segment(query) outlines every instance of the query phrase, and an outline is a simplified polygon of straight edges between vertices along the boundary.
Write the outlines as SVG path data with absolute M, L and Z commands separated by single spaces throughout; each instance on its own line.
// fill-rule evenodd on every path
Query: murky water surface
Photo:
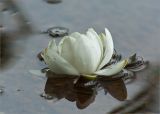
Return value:
M 4 11 L 0 18 L 5 26 L 6 33 L 0 41 L 2 47 L 1 49 L 3 53 L 3 59 L 0 71 L 0 113 L 5 114 L 83 114 L 104 114 L 108 112 L 112 112 L 121 111 L 123 114 L 124 105 L 129 110 L 135 111 L 133 108 L 132 104 L 142 104 L 145 102 L 134 102 L 137 101 L 147 101 L 150 97 L 152 92 L 145 91 L 148 90 L 154 90 L 148 84 L 152 84 L 154 85 L 157 79 L 151 81 L 152 77 L 159 76 L 159 64 L 160 53 L 159 49 L 160 35 L 160 13 L 159 0 L 115 0 L 117 1 L 109 0 L 103 0 L 99 1 L 95 0 L 63 0 L 57 4 L 49 4 L 44 0 L 15 0 L 30 24 L 29 26 L 34 30 L 31 33 L 27 28 L 28 34 L 18 34 L 22 27 L 18 24 L 16 24 L 16 17 L 12 15 L 12 17 L 8 11 Z M 116 51 L 124 56 L 122 57 L 127 57 L 136 52 L 138 55 L 142 56 L 145 60 L 149 60 L 151 67 L 142 72 L 138 73 L 135 80 L 132 83 L 126 84 L 120 79 L 109 81 L 105 79 L 101 79 L 94 81 L 89 81 L 82 78 L 78 79 L 72 78 L 68 79 L 64 78 L 47 78 L 43 76 L 38 76 L 30 73 L 29 70 L 39 70 L 46 67 L 45 64 L 37 59 L 37 54 L 45 48 L 52 37 L 47 34 L 42 34 L 41 31 L 56 26 L 68 28 L 72 32 L 77 31 L 83 33 L 90 27 L 94 27 L 97 32 L 103 32 L 105 27 L 108 27 L 112 34 Z M 157 94 L 154 92 L 152 96 L 154 103 L 148 107 L 146 111 L 158 113 L 159 111 L 157 98 Z M 57 44 L 61 38 L 57 38 L 56 40 Z M 153 86 L 157 91 L 158 87 Z

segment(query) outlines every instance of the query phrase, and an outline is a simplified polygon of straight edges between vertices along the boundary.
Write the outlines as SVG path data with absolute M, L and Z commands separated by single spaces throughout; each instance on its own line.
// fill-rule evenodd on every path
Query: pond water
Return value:
M 3 12 L 3 23 L 5 26 L 8 34 L 3 39 L 5 50 L 5 58 L 1 67 L 0 74 L 0 114 L 74 114 L 105 114 L 120 106 L 133 100 L 138 93 L 143 91 L 150 84 L 148 80 L 154 75 L 159 76 L 159 64 L 160 53 L 159 49 L 160 35 L 160 6 L 159 8 L 160 1 L 158 0 L 104 0 L 99 1 L 95 0 L 63 0 L 57 4 L 49 4 L 45 1 L 41 0 L 15 0 L 18 5 L 22 10 L 31 24 L 33 31 L 23 35 L 18 35 L 18 32 L 15 30 L 17 26 L 13 20 L 11 15 L 7 11 Z M 52 38 L 47 34 L 41 34 L 40 31 L 46 31 L 49 27 L 59 26 L 68 28 L 71 33 L 75 31 L 83 33 L 89 28 L 92 27 L 99 32 L 103 32 L 106 26 L 112 34 L 116 51 L 124 56 L 122 57 L 127 57 L 131 55 L 135 52 L 146 60 L 149 60 L 151 66 L 143 72 L 138 73 L 136 79 L 132 83 L 124 85 L 119 79 L 115 84 L 119 84 L 117 90 L 122 89 L 120 96 L 116 96 L 115 94 L 114 83 L 108 82 L 106 87 L 108 87 L 110 91 L 105 93 L 103 88 L 94 89 L 86 88 L 82 90 L 78 88 L 73 87 L 72 83 L 65 81 L 65 77 L 61 80 L 56 80 L 60 83 L 55 82 L 55 80 L 48 79 L 44 76 L 38 76 L 28 72 L 31 70 L 39 70 L 47 66 L 37 59 L 37 54 L 44 49 Z M 145 111 L 159 113 L 157 97 L 156 95 L 154 102 L 151 107 L 146 109 Z M 47 100 L 43 97 L 47 97 L 41 93 L 46 93 L 50 95 L 55 95 L 57 99 L 49 99 Z M 126 91 L 127 93 L 127 99 L 124 101 L 119 101 L 126 97 Z M 88 93 L 81 95 L 77 94 L 77 90 L 81 93 Z M 59 42 L 60 38 L 57 38 L 56 41 Z M 65 85 L 59 85 L 61 82 Z M 158 73 L 154 73 L 156 69 Z M 58 84 L 58 89 L 56 84 Z M 72 88 L 72 93 L 70 90 Z M 52 92 L 56 91 L 56 93 Z

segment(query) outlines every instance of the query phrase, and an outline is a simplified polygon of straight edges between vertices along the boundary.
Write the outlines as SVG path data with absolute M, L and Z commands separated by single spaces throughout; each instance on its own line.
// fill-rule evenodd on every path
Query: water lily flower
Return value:
M 81 76 L 79 75 L 86 76 L 96 77 L 97 75 L 110 76 L 114 75 L 118 73 L 126 66 L 127 62 L 127 60 L 123 60 L 111 65 L 104 67 L 107 63 L 109 63 L 112 58 L 114 51 L 114 47 L 112 38 L 111 34 L 108 29 L 105 29 L 105 34 L 101 33 L 99 36 L 94 30 L 95 29 L 90 28 L 86 33 L 87 34 L 81 34 L 77 32 L 75 32 L 68 36 L 63 37 L 58 45 L 56 45 L 54 38 L 49 44 L 47 48 L 43 50 L 41 55 L 51 71 L 57 74 L 63 74 Z

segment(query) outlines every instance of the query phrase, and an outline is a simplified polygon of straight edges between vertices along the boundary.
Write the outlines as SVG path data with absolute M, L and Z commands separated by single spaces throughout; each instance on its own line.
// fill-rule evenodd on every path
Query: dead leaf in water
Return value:
M 121 78 L 111 79 L 105 79 L 105 76 L 104 78 L 100 78 L 99 81 L 102 86 L 104 89 L 105 90 L 109 93 L 115 98 L 121 101 L 125 100 L 127 97 L 127 90 L 125 85 L 122 79 Z

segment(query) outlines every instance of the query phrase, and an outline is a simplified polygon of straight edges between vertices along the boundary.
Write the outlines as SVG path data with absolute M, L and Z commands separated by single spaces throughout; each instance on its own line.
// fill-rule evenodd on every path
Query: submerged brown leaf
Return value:
M 48 78 L 45 86 L 45 90 L 44 90 L 46 94 L 56 97 L 59 99 L 60 99 L 66 96 L 69 92 L 70 91 L 71 91 L 74 85 L 74 80 L 77 78 L 73 77 L 68 77 L 70 78 L 63 76 L 65 77 L 59 77 L 61 78 L 57 77 L 50 77 Z
M 77 93 L 77 97 L 76 102 L 77 100 L 76 104 L 79 109 L 83 109 L 90 105 L 93 101 L 94 102 L 96 95 L 96 91 L 90 88 L 85 88 L 87 89 L 81 88 L 76 89 L 79 90 L 75 93 Z
M 127 90 L 123 80 L 120 78 L 116 78 L 114 79 L 102 77 L 103 78 L 99 78 L 99 81 L 102 86 L 103 87 L 105 91 L 109 92 L 113 97 L 121 101 L 125 100 L 127 97 Z
M 79 109 L 83 109 L 90 105 L 90 104 L 94 102 L 97 92 L 95 88 L 96 84 L 92 83 L 89 82 L 93 82 L 92 81 L 83 77 L 80 77 L 76 84 L 75 83 L 74 90 L 76 94 L 76 104 Z

